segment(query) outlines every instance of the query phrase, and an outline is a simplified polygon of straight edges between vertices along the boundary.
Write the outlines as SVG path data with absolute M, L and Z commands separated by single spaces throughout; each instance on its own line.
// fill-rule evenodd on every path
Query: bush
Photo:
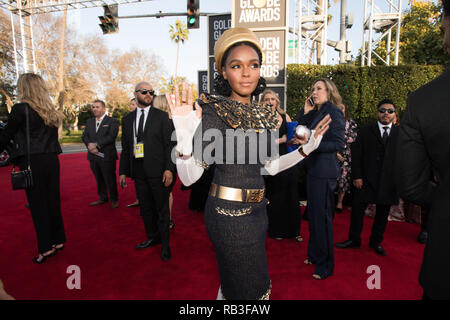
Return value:
M 126 107 L 119 107 L 115 109 L 111 116 L 112 117 L 116 119 L 119 123 L 120 124 L 123 117 L 124 116 L 130 112 L 128 106 L 124 106 Z
M 443 66 L 429 66 L 413 65 L 391 66 L 360 67 L 349 65 L 341 65 L 329 66 L 291 64 L 288 66 L 287 97 L 287 112 L 295 118 L 309 95 L 313 82 L 319 78 L 329 78 L 335 83 L 342 97 L 349 116 L 361 125 L 376 118 L 376 106 L 380 100 L 388 98 L 394 101 L 401 116 L 406 106 L 406 101 L 408 94 L 440 75 L 444 70 Z
M 90 105 L 86 105 L 81 108 L 78 118 L 78 125 L 79 127 L 83 127 L 86 125 L 86 121 L 91 118 L 95 116 L 94 115 L 92 111 L 92 106 Z

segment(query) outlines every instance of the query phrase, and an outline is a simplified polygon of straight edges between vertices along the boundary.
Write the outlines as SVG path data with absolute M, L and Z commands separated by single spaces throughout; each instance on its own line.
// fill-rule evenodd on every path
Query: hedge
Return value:
M 349 116 L 361 125 L 376 118 L 376 107 L 379 101 L 387 98 L 393 100 L 401 117 L 406 105 L 406 101 L 408 94 L 440 75 L 444 70 L 443 66 L 435 65 L 431 66 L 413 65 L 361 67 L 345 65 L 324 66 L 316 65 L 310 65 L 288 64 L 287 95 L 287 113 L 295 118 L 310 93 L 311 87 L 314 81 L 319 78 L 329 78 L 335 83 L 342 97 Z

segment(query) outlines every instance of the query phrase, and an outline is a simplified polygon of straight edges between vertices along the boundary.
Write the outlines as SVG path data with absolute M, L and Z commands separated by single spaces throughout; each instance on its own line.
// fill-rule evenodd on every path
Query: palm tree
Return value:
M 175 77 L 174 76 L 175 80 L 177 76 L 178 62 L 179 58 L 180 42 L 182 43 L 186 40 L 188 40 L 189 31 L 187 28 L 186 24 L 182 23 L 181 21 L 177 19 L 175 27 L 171 24 L 169 32 L 171 40 L 177 43 L 177 53 L 176 64 Z

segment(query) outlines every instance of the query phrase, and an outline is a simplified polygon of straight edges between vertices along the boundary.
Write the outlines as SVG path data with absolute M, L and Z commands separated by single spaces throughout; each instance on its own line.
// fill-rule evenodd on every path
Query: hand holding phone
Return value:
M 306 114 L 310 112 L 310 111 L 314 109 L 314 101 L 310 95 L 305 102 L 304 107 L 304 114 Z

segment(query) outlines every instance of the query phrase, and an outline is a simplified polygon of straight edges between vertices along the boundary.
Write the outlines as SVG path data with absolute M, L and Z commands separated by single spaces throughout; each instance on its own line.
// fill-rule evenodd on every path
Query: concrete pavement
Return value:
M 65 143 L 67 144 L 62 144 L 61 147 L 63 151 L 63 154 L 69 154 L 78 153 L 87 152 L 87 150 L 86 146 L 82 143 Z M 120 142 L 116 142 L 116 147 L 118 152 L 121 152 L 121 144 Z

